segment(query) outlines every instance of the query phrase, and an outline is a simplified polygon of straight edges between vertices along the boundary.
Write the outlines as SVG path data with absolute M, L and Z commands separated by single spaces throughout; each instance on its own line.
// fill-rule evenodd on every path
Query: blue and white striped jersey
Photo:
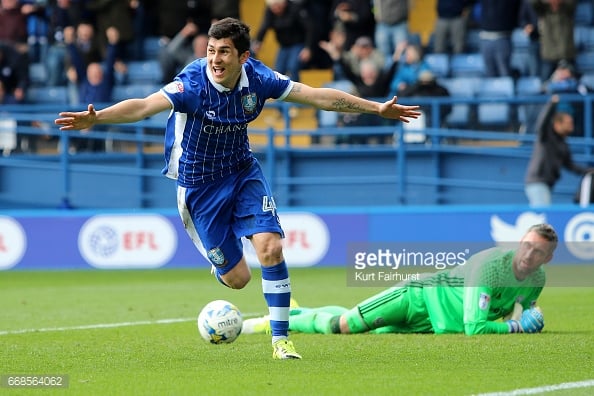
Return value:
M 259 61 L 251 58 L 243 65 L 240 81 L 234 89 L 230 90 L 214 82 L 205 57 L 188 64 L 172 81 L 160 90 L 174 106 L 168 119 L 165 134 L 165 155 L 166 165 L 163 172 L 166 176 L 178 180 L 178 184 L 185 187 L 192 187 L 203 183 L 217 180 L 242 168 L 253 159 L 253 155 L 250 149 L 247 131 L 248 123 L 254 120 L 260 113 L 267 99 L 284 99 L 292 89 L 293 83 L 289 78 L 274 71 Z

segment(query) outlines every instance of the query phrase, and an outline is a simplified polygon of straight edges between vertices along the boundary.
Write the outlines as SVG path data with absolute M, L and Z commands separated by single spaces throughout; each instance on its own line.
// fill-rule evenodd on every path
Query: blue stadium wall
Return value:
M 530 148 L 504 156 L 499 149 L 476 150 L 471 154 L 430 151 L 406 152 L 406 161 L 400 161 L 397 151 L 388 149 L 334 150 L 307 150 L 276 153 L 274 160 L 268 161 L 262 153 L 258 154 L 279 207 L 292 208 L 307 206 L 321 207 L 419 205 L 446 205 L 501 204 L 520 205 L 526 203 L 523 187 L 524 173 L 529 160 Z M 71 157 L 68 174 L 64 174 L 61 163 L 43 157 L 15 160 L 0 157 L 0 210 L 37 208 L 54 209 L 66 206 L 79 209 L 112 208 L 175 208 L 175 183 L 160 174 L 164 163 L 162 154 L 149 154 L 142 158 L 144 169 L 135 168 L 135 156 L 106 155 Z M 579 183 L 579 177 L 564 170 L 560 182 L 555 186 L 554 203 L 571 204 Z M 576 161 L 584 164 L 583 158 L 578 155 Z
M 296 211 L 283 211 L 280 215 L 286 234 L 284 242 L 286 259 L 290 267 L 344 266 L 348 268 L 354 266 L 356 252 L 375 254 L 382 250 L 403 251 L 414 248 L 431 252 L 444 249 L 469 255 L 492 245 L 518 240 L 529 225 L 539 222 L 549 222 L 557 229 L 561 242 L 553 263 L 591 264 L 594 260 L 594 211 L 571 205 L 537 211 L 521 206 L 481 206 L 362 208 L 313 208 Z M 61 210 L 5 211 L 0 217 L 0 270 L 138 269 L 145 268 L 209 268 L 210 264 L 199 254 L 185 233 L 176 210 L 142 210 L 65 211 Z M 246 254 L 250 263 L 256 265 L 253 252 L 246 244 Z

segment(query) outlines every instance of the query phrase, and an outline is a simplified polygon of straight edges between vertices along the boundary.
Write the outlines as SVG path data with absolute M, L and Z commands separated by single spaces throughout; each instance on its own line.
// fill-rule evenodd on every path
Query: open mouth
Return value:
M 212 69 L 213 76 L 218 78 L 222 78 L 224 74 L 225 69 L 221 67 L 213 66 Z

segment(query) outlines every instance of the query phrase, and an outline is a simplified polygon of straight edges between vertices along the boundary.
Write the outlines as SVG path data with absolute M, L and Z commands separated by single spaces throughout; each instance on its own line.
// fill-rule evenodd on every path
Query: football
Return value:
M 234 342 L 241 333 L 243 320 L 242 315 L 238 308 L 233 304 L 224 300 L 216 300 L 208 303 L 200 312 L 197 319 L 197 324 L 201 337 L 208 342 L 214 344 L 222 344 Z

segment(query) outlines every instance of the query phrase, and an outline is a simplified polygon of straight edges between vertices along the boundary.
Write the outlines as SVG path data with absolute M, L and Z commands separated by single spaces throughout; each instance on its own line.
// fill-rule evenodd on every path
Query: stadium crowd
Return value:
M 274 68 L 299 82 L 301 69 L 331 69 L 335 80 L 328 84 L 365 97 L 382 97 L 392 95 L 454 96 L 475 97 L 487 95 L 489 84 L 476 82 L 495 78 L 496 94 L 501 95 L 501 86 L 512 87 L 502 94 L 587 93 L 592 89 L 594 78 L 594 6 L 590 0 L 435 0 L 437 20 L 428 43 L 423 43 L 419 34 L 409 30 L 409 0 L 265 0 L 266 5 L 260 26 L 252 26 L 253 41 L 252 52 L 256 58 L 267 33 L 273 30 L 279 46 Z M 41 103 L 86 104 L 89 100 L 109 102 L 155 90 L 172 79 L 190 59 L 204 55 L 205 34 L 213 21 L 229 16 L 240 17 L 240 0 L 197 0 L 193 2 L 174 0 L 0 0 L 0 104 Z M 368 125 L 384 121 L 367 117 L 339 117 L 337 125 Z M 440 118 L 443 125 L 454 125 L 454 116 L 445 105 Z M 576 115 L 576 130 L 579 125 L 579 106 L 566 104 Z M 462 124 L 470 125 L 470 120 L 463 119 Z M 502 85 L 502 78 L 512 82 Z

